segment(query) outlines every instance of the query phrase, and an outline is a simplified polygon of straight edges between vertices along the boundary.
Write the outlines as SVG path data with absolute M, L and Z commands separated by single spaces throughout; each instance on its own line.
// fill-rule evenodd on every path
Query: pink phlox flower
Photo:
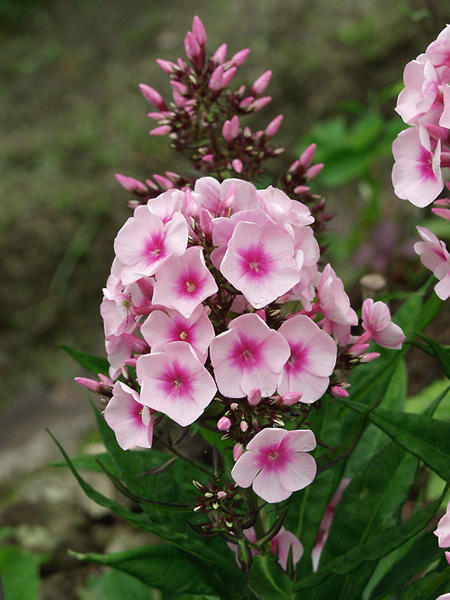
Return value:
M 434 207 L 432 208 L 432 212 L 439 217 L 444 219 L 450 222 L 450 199 L 439 199 L 434 202 Z M 449 183 L 446 183 L 447 187 L 449 186 Z
M 429 44 L 425 52 L 426 56 L 435 67 L 439 67 L 447 65 L 450 65 L 450 25 L 447 25 L 445 29 L 441 31 L 436 40 Z
M 432 271 L 435 277 L 440 280 L 434 289 L 436 293 L 441 300 L 445 300 L 450 297 L 450 255 L 444 242 L 439 240 L 431 231 L 426 228 L 418 226 L 417 229 L 424 242 L 417 242 L 414 246 L 414 251 L 418 254 L 423 265 Z
M 206 266 L 202 248 L 198 246 L 194 246 L 187 249 L 183 255 L 169 257 L 165 263 L 158 271 L 154 290 L 153 302 L 179 311 L 184 317 L 189 318 L 197 307 L 207 298 L 217 292 L 218 288 L 213 276 Z
M 133 313 L 130 294 L 121 293 L 113 294 L 106 288 L 103 290 L 104 296 L 100 308 L 100 313 L 104 323 L 104 329 L 106 338 L 110 335 L 120 336 L 124 333 L 131 333 L 136 326 L 135 317 Z
M 257 192 L 259 205 L 270 217 L 274 221 L 282 226 L 289 225 L 299 227 L 303 227 L 311 224 L 315 220 L 307 206 L 301 202 L 295 201 L 290 198 L 280 189 L 270 186 L 265 190 L 258 190 Z
M 439 120 L 439 126 L 446 129 L 450 129 L 450 85 L 444 85 L 442 93 L 443 97 L 444 109 L 441 116 Z
M 132 347 L 123 336 L 118 336 L 110 335 L 105 339 L 105 344 L 108 361 L 110 365 L 109 370 L 109 374 L 112 380 L 116 380 L 121 373 L 122 369 L 125 365 L 127 360 L 131 358 L 133 351 Z
M 400 327 L 392 322 L 389 307 L 382 301 L 375 302 L 370 297 L 363 302 L 362 311 L 362 326 L 366 333 L 370 334 L 370 337 L 365 339 L 371 339 L 383 347 L 395 349 L 401 349 L 405 336 Z
M 183 341 L 189 343 L 195 351 L 200 362 L 205 363 L 209 346 L 215 335 L 214 329 L 203 307 L 199 305 L 188 319 L 175 310 L 167 309 L 167 311 L 158 310 L 151 313 L 140 329 L 143 337 L 151 347 L 152 352 L 158 351 L 165 344 L 176 341 Z
M 251 223 L 255 223 L 262 225 L 273 222 L 264 211 L 259 208 L 239 211 L 228 217 L 220 217 L 212 219 L 212 242 L 216 247 L 210 255 L 211 261 L 216 268 L 219 269 L 231 238 L 238 223 L 243 221 Z
M 105 419 L 110 428 L 114 430 L 118 444 L 124 451 L 136 447 L 151 448 L 152 444 L 153 430 L 153 417 L 151 411 L 148 407 L 143 405 L 137 392 L 128 386 L 121 382 L 116 382 L 113 389 L 113 395 L 106 408 L 104 413 Z
M 351 308 L 349 298 L 345 292 L 343 283 L 337 276 L 331 266 L 327 263 L 320 277 L 317 288 L 318 310 L 324 315 L 324 322 L 321 326 L 325 331 L 332 332 L 339 343 L 345 345 L 348 341 L 350 337 L 350 326 L 358 325 L 358 318 L 356 312 Z
M 410 128 L 401 132 L 394 142 L 392 147 L 395 163 L 392 172 L 392 179 L 395 193 L 399 198 L 408 200 L 417 207 L 427 207 L 439 194 L 442 190 L 444 185 L 440 166 L 441 144 L 439 139 L 434 150 L 431 149 L 430 137 L 427 130 L 422 124 L 417 128 Z
M 139 206 L 117 234 L 114 244 L 116 254 L 123 265 L 120 276 L 124 284 L 130 284 L 144 276 L 153 276 L 171 255 L 179 256 L 183 254 L 187 246 L 188 230 L 188 225 L 182 214 L 178 212 L 174 213 L 172 220 L 165 224 L 160 218 L 152 213 L 147 206 Z
M 254 308 L 259 309 L 274 301 L 292 288 L 300 280 L 300 272 L 294 257 L 294 247 L 292 239 L 286 231 L 279 226 L 271 224 L 261 225 L 245 222 L 238 223 L 228 244 L 227 250 L 220 266 L 220 270 L 230 283 L 245 296 Z
M 197 180 L 194 187 L 194 194 L 198 207 L 199 212 L 203 208 L 207 209 L 212 217 L 227 216 L 235 212 L 252 208 L 257 207 L 256 189 L 254 185 L 243 180 L 230 178 L 220 183 L 215 179 L 211 177 L 204 177 Z
M 434 533 L 438 538 L 438 543 L 440 548 L 446 548 L 450 547 L 450 501 L 446 510 L 446 514 L 441 518 L 436 529 Z
M 450 600 L 450 593 L 446 593 L 444 594 L 439 596 L 436 600 Z M 447 552 L 444 554 L 448 555 L 449 554 L 450 556 L 450 553 Z M 447 557 L 448 562 L 450 563 L 449 557 Z
M 139 357 L 137 361 L 137 379 L 141 386 L 141 402 L 152 409 L 164 413 L 181 426 L 187 426 L 194 422 L 211 402 L 217 389 L 212 377 L 199 360 L 191 346 L 186 342 L 179 341 L 169 343 L 161 347 L 160 351 Z
M 287 563 L 290 552 L 292 553 L 292 559 L 294 568 L 299 561 L 303 553 L 303 546 L 295 535 L 291 532 L 287 530 L 282 526 L 277 534 L 270 541 L 272 554 L 277 554 L 277 558 L 278 562 L 283 569 L 287 571 Z M 256 534 L 254 528 L 244 529 L 243 534 L 252 544 L 257 544 Z M 235 543 L 227 542 L 228 547 L 236 553 L 236 559 L 237 557 L 237 548 Z M 250 549 L 252 556 L 254 556 L 260 552 L 255 548 Z
M 231 472 L 232 477 L 238 486 L 245 488 L 252 486 L 255 493 L 265 501 L 271 503 L 281 502 L 291 496 L 293 492 L 304 488 L 314 480 L 316 473 L 316 464 L 314 458 L 306 453 L 316 448 L 316 441 L 313 433 L 308 430 L 301 430 L 287 431 L 283 429 L 267 428 L 257 433 L 247 446 L 246 451 L 236 463 Z
M 334 494 L 329 503 L 326 507 L 324 515 L 319 527 L 315 544 L 312 551 L 312 557 L 313 571 L 316 572 L 318 568 L 321 554 L 326 541 L 328 537 L 334 515 L 334 512 L 342 497 L 344 491 L 352 479 L 347 478 L 343 478 L 340 482 Z
M 210 355 L 218 387 L 221 393 L 230 398 L 239 398 L 247 396 L 254 388 L 259 388 L 263 397 L 272 395 L 275 391 L 280 373 L 284 364 L 289 357 L 290 352 L 288 344 L 281 334 L 269 328 L 263 320 L 255 314 L 247 313 L 236 318 L 229 323 L 229 331 L 221 333 L 211 342 Z
M 395 110 L 407 124 L 416 124 L 432 107 L 436 99 L 438 92 L 439 79 L 435 69 L 425 54 L 421 54 L 417 59 L 410 62 L 405 67 L 403 76 L 405 87 L 399 94 L 397 105 Z
M 304 403 L 312 403 L 322 397 L 329 385 L 329 377 L 332 373 L 335 366 L 337 353 L 336 343 L 326 332 L 321 330 L 308 316 L 298 315 L 282 323 L 278 331 L 283 335 L 290 347 L 290 356 L 283 368 L 278 386 L 278 393 L 282 395 L 291 392 L 301 392 L 302 396 L 300 401 Z
M 307 227 L 296 227 L 294 230 L 294 239 L 295 257 L 300 270 L 300 280 L 292 289 L 291 295 L 293 299 L 297 299 L 301 301 L 305 310 L 311 310 L 312 305 L 315 295 L 315 289 L 313 283 L 318 271 L 317 264 L 320 258 L 320 249 L 317 241 L 311 228 Z
M 149 211 L 160 218 L 164 225 L 170 222 L 176 212 L 183 213 L 184 215 L 184 208 L 186 203 L 185 198 L 185 192 L 177 189 L 169 189 L 156 197 L 148 200 L 147 205 Z

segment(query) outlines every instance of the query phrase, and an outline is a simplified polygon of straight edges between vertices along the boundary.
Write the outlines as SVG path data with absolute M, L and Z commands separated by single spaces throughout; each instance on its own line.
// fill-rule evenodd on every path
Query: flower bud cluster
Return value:
M 412 126 L 401 132 L 393 144 L 393 152 L 395 160 L 392 175 L 395 192 L 399 198 L 408 200 L 416 206 L 422 208 L 428 206 L 434 201 L 433 213 L 450 222 L 450 199 L 436 199 L 444 188 L 443 168 L 450 166 L 450 25 L 448 25 L 427 48 L 425 52 L 406 65 L 404 72 L 404 88 L 399 95 L 396 109 L 406 124 Z M 431 270 L 440 281 L 435 287 L 436 294 L 443 300 L 450 298 L 450 255 L 444 242 L 439 240 L 429 229 L 421 227 L 417 229 L 423 241 L 415 244 L 415 250 L 419 255 L 424 266 Z

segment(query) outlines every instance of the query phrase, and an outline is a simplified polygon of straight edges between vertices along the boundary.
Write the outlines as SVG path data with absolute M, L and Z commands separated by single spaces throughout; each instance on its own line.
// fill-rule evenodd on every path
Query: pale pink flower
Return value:
M 210 356 L 218 387 L 222 394 L 231 398 L 238 398 L 248 396 L 254 388 L 260 388 L 262 396 L 270 396 L 275 392 L 280 372 L 290 353 L 288 344 L 281 334 L 269 328 L 260 317 L 255 314 L 244 314 L 231 321 L 229 325 L 229 330 L 218 335 L 212 342 L 210 348 Z
M 241 487 L 246 488 L 252 485 L 254 492 L 264 500 L 270 503 L 280 502 L 288 498 L 293 492 L 304 488 L 312 482 L 316 474 L 316 464 L 314 458 L 306 453 L 316 448 L 316 441 L 313 433 L 308 430 L 299 430 L 287 431 L 283 429 L 268 429 L 261 430 L 247 445 L 246 451 L 238 460 L 232 470 L 231 474 L 235 482 Z
M 118 444 L 124 451 L 135 447 L 149 448 L 152 446 L 153 428 L 153 417 L 149 408 L 143 405 L 137 392 L 128 386 L 121 382 L 116 382 L 113 389 L 113 396 L 109 401 L 104 413 L 105 419 L 110 428 L 114 430 Z
M 421 54 L 417 59 L 410 62 L 405 67 L 403 76 L 405 87 L 399 94 L 397 105 L 395 110 L 401 116 L 405 123 L 414 124 L 425 114 L 429 111 L 435 102 L 438 91 L 439 80 L 435 69 L 425 54 Z
M 270 186 L 265 190 L 258 190 L 257 194 L 260 207 L 268 214 L 273 221 L 283 226 L 288 224 L 294 226 L 303 227 L 311 224 L 315 220 L 307 206 L 300 202 L 292 200 L 282 191 L 277 188 Z
M 436 40 L 431 43 L 427 48 L 425 53 L 427 57 L 435 67 L 439 67 L 450 64 L 450 25 L 447 25 L 445 29 L 441 31 Z
M 382 301 L 375 302 L 370 297 L 363 302 L 362 311 L 362 327 L 368 335 L 365 339 L 371 339 L 383 347 L 394 349 L 401 349 L 405 336 L 403 332 L 399 326 L 392 322 L 389 307 Z
M 290 356 L 283 368 L 277 392 L 282 395 L 287 393 L 302 392 L 301 403 L 312 403 L 321 398 L 328 388 L 329 382 L 329 377 L 332 373 L 336 362 L 337 350 L 335 341 L 324 331 L 319 328 L 307 315 L 298 315 L 285 321 L 278 330 L 290 345 Z
M 192 348 L 188 343 L 180 341 L 167 344 L 162 347 L 161 351 L 139 357 L 137 361 L 137 379 L 141 386 L 141 402 L 152 409 L 164 413 L 181 426 L 187 426 L 194 422 L 203 412 L 213 398 L 217 388 L 212 377 L 198 359 Z
M 181 256 L 187 247 L 188 229 L 186 221 L 181 213 L 175 213 L 171 221 L 166 224 L 149 210 L 148 206 L 139 206 L 117 234 L 114 244 L 116 254 L 123 266 L 120 274 L 123 284 L 130 284 L 144 276 L 150 276 L 156 273 L 159 268 L 171 255 Z
M 434 289 L 436 293 L 441 300 L 445 300 L 450 297 L 450 255 L 444 242 L 439 240 L 431 231 L 426 228 L 417 226 L 417 229 L 424 242 L 417 242 L 414 246 L 414 251 L 418 254 L 423 265 L 432 271 L 435 277 L 440 280 Z
M 444 594 L 439 596 L 436 600 L 450 600 L 450 593 L 446 593 Z M 448 554 L 450 553 L 445 553 Z M 450 562 L 449 563 L 450 565 Z
M 100 313 L 104 322 L 104 326 L 105 336 L 113 335 L 117 336 L 126 332 L 131 333 L 134 329 L 136 325 L 131 303 L 131 295 L 124 292 L 113 294 L 106 287 L 103 291 L 104 295 L 100 308 Z
M 123 335 L 118 336 L 110 335 L 105 340 L 105 345 L 108 361 L 110 365 L 109 370 L 109 374 L 112 380 L 116 380 L 119 376 L 123 367 L 125 366 L 125 361 L 132 357 L 133 347 L 127 342 Z
M 203 208 L 207 209 L 212 217 L 225 216 L 227 217 L 234 212 L 241 210 L 245 210 L 257 207 L 256 189 L 254 185 L 248 182 L 242 180 L 230 178 L 220 183 L 215 179 L 211 177 L 203 177 L 196 181 L 194 189 L 194 194 L 198 207 L 199 212 Z
M 238 223 L 228 244 L 227 250 L 220 266 L 220 270 L 230 283 L 245 296 L 252 306 L 259 309 L 274 301 L 293 287 L 300 280 L 300 271 L 294 259 L 294 247 L 292 239 L 286 231 L 279 226 L 270 224 L 260 225 L 253 223 L 241 222 Z
M 447 507 L 446 513 L 440 520 L 436 529 L 434 533 L 438 538 L 438 543 L 440 548 L 446 548 L 450 547 L 450 502 Z
M 152 312 L 142 326 L 140 331 L 143 337 L 151 347 L 152 352 L 158 351 L 164 344 L 176 341 L 183 341 L 189 343 L 196 353 L 200 361 L 204 364 L 206 360 L 208 348 L 215 335 L 214 329 L 203 307 L 199 305 L 188 319 L 175 310 L 168 309 L 164 311 L 159 310 Z
M 401 132 L 394 142 L 392 147 L 395 163 L 392 172 L 392 179 L 395 193 L 399 198 L 408 200 L 417 207 L 427 207 L 439 194 L 442 190 L 444 185 L 440 166 L 441 142 L 437 142 L 436 148 L 432 152 L 429 134 L 423 124 L 418 127 L 410 128 Z
M 184 317 L 189 318 L 197 307 L 207 298 L 217 292 L 218 288 L 213 276 L 206 267 L 202 247 L 195 246 L 187 249 L 183 255 L 169 257 L 163 266 L 158 270 L 154 289 L 153 302 L 179 311 Z
M 317 298 L 320 312 L 323 314 L 324 318 L 323 328 L 327 331 L 331 331 L 340 344 L 347 344 L 350 338 L 350 326 L 357 325 L 358 319 L 357 315 L 350 305 L 350 300 L 345 292 L 343 283 L 328 263 L 321 274 L 317 289 Z

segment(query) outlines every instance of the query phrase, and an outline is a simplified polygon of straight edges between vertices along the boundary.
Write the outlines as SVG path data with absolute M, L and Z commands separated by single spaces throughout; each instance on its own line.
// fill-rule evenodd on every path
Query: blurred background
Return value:
M 404 126 L 394 110 L 405 64 L 424 51 L 448 21 L 448 3 L 443 0 L 339 0 L 227 0 L 133 0 L 0 0 L 0 75 L 3 89 L 0 100 L 0 203 L 0 507 L 0 539 L 13 540 L 35 574 L 41 564 L 41 598 L 103 598 L 98 581 L 85 583 L 87 572 L 65 553 L 68 546 L 79 551 L 119 549 L 122 543 L 111 539 L 110 517 L 76 496 L 70 477 L 43 467 L 58 455 L 43 427 L 49 427 L 72 452 L 96 443 L 91 412 L 84 392 L 73 383 L 73 376 L 84 374 L 57 345 L 64 343 L 87 352 L 104 355 L 102 322 L 98 311 L 113 255 L 113 238 L 130 213 L 127 207 L 128 194 L 115 182 L 115 172 L 142 180 L 167 169 L 182 173 L 188 166 L 170 149 L 167 138 L 149 137 L 148 105 L 137 87 L 142 81 L 169 96 L 168 79 L 155 63 L 157 57 L 173 60 L 184 54 L 183 39 L 196 13 L 203 21 L 208 35 L 207 49 L 212 52 L 225 41 L 230 56 L 245 46 L 252 52 L 234 82 L 249 85 L 268 68 L 274 72 L 268 92 L 274 101 L 252 118 L 260 129 L 280 112 L 286 117 L 274 141 L 287 152 L 270 165 L 272 181 L 313 141 L 318 145 L 316 160 L 326 165 L 314 184 L 336 216 L 329 226 L 327 259 L 344 279 L 357 306 L 361 296 L 360 277 L 376 271 L 386 279 L 386 291 L 413 290 L 429 276 L 412 253 L 416 224 L 428 225 L 429 214 L 395 198 L 390 181 L 392 140 Z M 443 375 L 417 357 L 410 393 L 415 394 Z M 435 336 L 447 335 L 450 325 L 443 315 Z M 447 235 L 435 218 L 431 227 L 442 239 Z

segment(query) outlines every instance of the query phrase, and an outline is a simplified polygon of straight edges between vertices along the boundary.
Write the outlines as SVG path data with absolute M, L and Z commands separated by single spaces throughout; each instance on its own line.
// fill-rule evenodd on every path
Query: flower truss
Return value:
M 259 189 L 250 181 L 263 170 L 260 163 L 281 153 L 270 144 L 282 120 L 279 115 L 264 130 L 253 132 L 240 121 L 271 101 L 263 94 L 270 80 L 270 70 L 259 77 L 247 91 L 244 85 L 234 92 L 229 88 L 237 69 L 249 55 L 246 49 L 227 59 L 224 44 L 209 58 L 205 50 L 206 34 L 199 18 L 194 18 L 193 29 L 185 38 L 187 60 L 157 62 L 171 79 L 173 99 L 167 103 L 154 88 L 141 84 L 142 95 L 158 110 L 148 115 L 159 123 L 151 135 L 168 135 L 176 150 L 187 153 L 199 177 L 195 179 L 170 172 L 143 181 L 117 174 L 117 180 L 134 198 L 129 205 L 134 211 L 118 233 L 114 244 L 115 256 L 101 306 L 110 375 L 95 381 L 78 378 L 78 382 L 106 399 L 105 419 L 123 450 L 160 443 L 178 456 L 171 433 L 177 427 L 205 428 L 229 444 L 229 460 L 235 463 L 216 480 L 204 484 L 194 481 L 197 496 L 192 510 L 208 514 L 209 520 L 195 528 L 204 535 L 222 535 L 233 545 L 245 546 L 249 558 L 269 542 L 283 569 L 293 568 L 303 552 L 300 541 L 279 522 L 268 538 L 261 529 L 259 513 L 263 505 L 280 503 L 312 483 L 318 470 L 311 453 L 321 441 L 308 427 L 308 415 L 320 409 L 323 396 L 346 398 L 349 372 L 357 365 L 378 358 L 378 353 L 368 351 L 371 340 L 387 348 L 400 349 L 406 336 L 392 321 L 387 304 L 366 300 L 363 306 L 360 336 L 353 333 L 359 322 L 342 282 L 330 264 L 321 259 L 319 236 L 329 217 L 324 211 L 323 199 L 311 193 L 308 184 L 323 165 L 311 165 L 316 146 L 308 147 L 281 178 L 279 186 Z M 420 175 L 420 186 L 438 191 L 437 165 L 441 151 L 424 128 L 420 138 L 425 145 L 416 158 L 415 137 L 400 154 L 408 173 L 426 156 L 432 166 Z M 316 565 L 331 522 L 330 516 L 317 543 Z M 241 510 L 243 498 L 250 506 L 248 514 Z
M 399 198 L 408 200 L 417 207 L 427 207 L 434 201 L 433 213 L 450 222 L 450 200 L 445 198 L 436 200 L 444 188 L 444 180 L 443 169 L 450 167 L 450 25 L 448 25 L 428 47 L 425 52 L 406 65 L 404 72 L 404 88 L 399 95 L 396 110 L 406 124 L 412 126 L 399 134 L 393 145 L 393 152 L 395 160 L 392 176 L 395 192 Z M 450 255 L 444 242 L 437 239 L 431 231 L 423 227 L 417 227 L 423 241 L 415 244 L 415 251 L 419 254 L 422 264 L 432 271 L 439 281 L 435 288 L 436 293 L 442 301 L 450 297 Z

